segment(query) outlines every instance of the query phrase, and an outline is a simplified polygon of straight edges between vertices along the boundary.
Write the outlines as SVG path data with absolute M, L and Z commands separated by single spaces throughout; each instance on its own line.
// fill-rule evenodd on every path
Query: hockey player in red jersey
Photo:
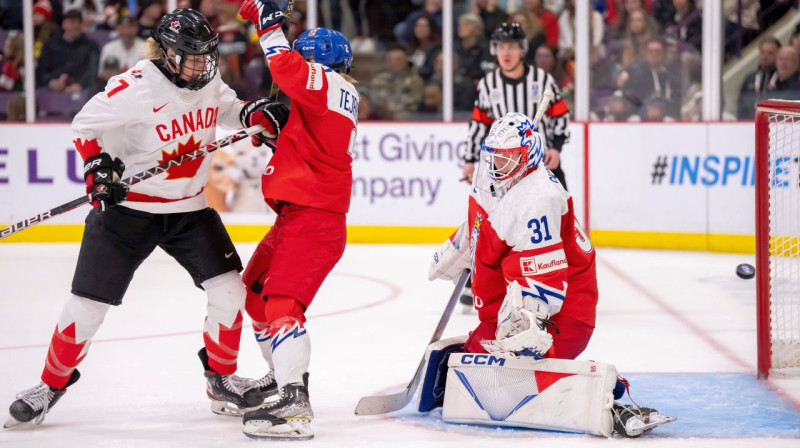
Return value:
M 203 157 L 169 168 L 165 173 L 135 185 L 130 191 L 119 181 L 126 167 L 137 173 L 214 141 L 217 125 L 231 129 L 239 127 L 243 104 L 217 74 L 217 34 L 201 14 L 191 9 L 179 9 L 165 16 L 148 41 L 150 59 L 139 62 L 135 67 L 109 81 L 105 89 L 90 100 L 73 121 L 74 144 L 85 162 L 84 175 L 94 208 L 89 212 L 70 294 L 58 320 L 46 358 L 40 384 L 19 394 L 11 407 L 6 427 L 34 420 L 39 424 L 72 383 L 79 379 L 78 364 L 84 359 L 94 336 L 111 306 L 120 305 L 136 269 L 159 246 L 187 269 L 195 284 L 208 295 L 208 307 L 203 336 L 205 347 L 200 354 L 206 369 L 207 393 L 214 403 L 246 409 L 263 403 L 263 394 L 253 388 L 253 383 L 235 375 L 245 299 L 245 291 L 240 277 L 241 261 L 217 213 L 208 207 L 203 190 L 212 160 Z M 280 104 L 259 102 L 247 121 L 264 125 L 272 139 L 285 122 L 286 108 Z
M 275 224 L 258 246 L 242 277 L 248 290 L 246 308 L 254 323 L 254 330 L 279 387 L 280 397 L 276 403 L 244 415 L 244 434 L 254 438 L 303 440 L 314 437 L 309 424 L 314 415 L 309 402 L 307 379 L 310 347 L 305 314 L 323 281 L 343 254 L 346 241 L 345 214 L 349 208 L 352 181 L 351 150 L 355 140 L 358 110 L 358 94 L 347 74 L 353 57 L 349 43 L 342 33 L 322 28 L 308 30 L 295 40 L 293 52 L 282 31 L 288 21 L 273 0 L 245 0 L 240 15 L 255 24 L 274 81 L 291 100 L 291 110 L 286 126 L 280 135 L 274 155 L 262 176 L 262 189 L 265 200 L 278 215 Z
M 465 350 L 478 353 L 487 352 L 527 354 L 539 357 L 574 359 L 585 349 L 593 332 L 598 295 L 593 247 L 574 215 L 572 198 L 543 163 L 542 138 L 525 115 L 512 112 L 495 121 L 481 149 L 481 157 L 469 202 L 468 219 L 438 251 L 430 270 L 430 278 L 454 278 L 465 267 L 472 266 L 473 276 L 472 292 L 480 323 L 467 340 Z M 525 304 L 521 311 L 532 315 L 535 325 L 523 329 L 514 326 L 525 320 L 512 312 L 519 303 Z
M 594 248 L 574 215 L 572 198 L 543 162 L 543 139 L 525 114 L 511 112 L 494 122 L 481 146 L 479 163 L 469 200 L 468 219 L 435 253 L 429 272 L 429 279 L 456 279 L 466 267 L 472 270 L 474 303 L 481 323 L 469 334 L 461 350 L 471 353 L 488 353 L 502 357 L 539 360 L 543 358 L 573 360 L 585 350 L 594 330 L 598 297 Z M 614 432 L 629 437 L 640 436 L 644 430 L 675 420 L 661 415 L 655 409 L 614 403 L 612 411 Z M 625 390 L 625 384 L 618 380 L 613 388 L 614 398 L 620 399 Z M 476 393 L 502 395 L 502 388 L 476 391 Z M 574 409 L 563 411 L 553 408 L 554 415 L 573 415 Z M 549 426 L 538 423 L 533 427 L 550 428 L 555 424 L 552 420 Z M 588 425 L 577 429 L 593 432 Z M 606 426 L 603 434 L 609 434 L 610 426 Z

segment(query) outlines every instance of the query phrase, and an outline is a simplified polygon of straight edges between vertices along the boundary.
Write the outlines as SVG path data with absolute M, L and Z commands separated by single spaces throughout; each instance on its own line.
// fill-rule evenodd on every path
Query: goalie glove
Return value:
M 467 225 L 465 221 L 458 228 L 455 233 L 440 246 L 434 254 L 429 269 L 429 280 L 441 279 L 454 281 L 458 278 L 463 270 L 469 268 L 471 264 L 469 248 L 468 232 L 466 230 Z
M 103 210 L 109 207 L 113 207 L 124 201 L 128 193 L 129 186 L 118 181 L 125 170 L 125 164 L 118 158 L 112 159 L 108 153 L 102 152 L 88 158 L 84 166 L 84 177 L 86 184 L 86 192 L 92 196 L 90 202 L 93 207 Z
M 244 127 L 248 127 L 258 125 L 263 125 L 266 130 L 251 137 L 254 146 L 258 146 L 269 141 L 276 139 L 288 121 L 289 110 L 284 104 L 265 98 L 259 98 L 259 99 L 249 102 L 243 107 L 240 113 L 240 121 Z
M 549 305 L 540 298 L 527 294 L 523 297 L 521 286 L 514 280 L 507 286 L 507 293 L 498 314 L 498 324 L 494 340 L 484 340 L 480 343 L 489 353 L 520 356 L 531 356 L 537 359 L 543 358 L 552 345 L 553 337 L 545 330 L 545 322 L 549 322 Z

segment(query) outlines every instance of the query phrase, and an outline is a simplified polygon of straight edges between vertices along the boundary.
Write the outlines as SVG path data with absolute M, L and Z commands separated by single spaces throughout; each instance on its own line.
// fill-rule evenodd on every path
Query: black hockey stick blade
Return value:
M 396 411 L 404 408 L 412 399 L 421 380 L 424 363 L 424 355 L 418 366 L 414 376 L 406 388 L 394 394 L 384 395 L 368 396 L 361 398 L 355 410 L 355 415 L 378 415 Z M 470 271 L 465 269 L 458 280 L 434 333 L 428 345 L 433 343 L 439 341 L 456 305 L 466 283 L 470 276 Z
M 248 128 L 242 129 L 224 138 L 170 160 L 164 162 L 156 166 L 121 180 L 120 182 L 131 186 L 155 176 L 164 173 L 169 169 L 190 160 L 206 156 L 220 148 L 225 147 L 260 132 L 264 131 L 264 126 L 258 125 Z M 0 240 L 58 216 L 90 202 L 90 195 L 85 195 L 49 210 L 18 222 L 0 230 Z

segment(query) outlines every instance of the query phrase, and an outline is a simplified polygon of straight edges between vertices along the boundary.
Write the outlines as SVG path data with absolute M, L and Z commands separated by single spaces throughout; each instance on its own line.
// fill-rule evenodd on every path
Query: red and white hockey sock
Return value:
M 267 362 L 270 369 L 274 369 L 271 355 L 270 334 L 265 312 L 265 303 L 262 295 L 254 293 L 248 289 L 245 307 L 247 313 L 251 320 L 253 328 L 255 339 L 264 358 Z
M 77 296 L 73 294 L 64 305 L 51 341 L 41 379 L 47 385 L 54 388 L 61 389 L 65 387 L 74 370 L 87 354 L 91 341 L 102 323 L 110 305 Z
M 223 375 L 233 374 L 236 370 L 242 325 L 242 319 L 246 290 L 237 271 L 232 271 L 207 280 L 201 284 L 207 293 L 208 298 L 207 315 L 204 326 L 204 341 L 208 356 L 209 365 L 214 371 Z
M 291 383 L 303 384 L 303 376 L 307 371 L 309 366 L 311 345 L 309 336 L 304 326 L 305 318 L 303 305 L 295 299 L 285 296 L 270 296 L 265 307 L 266 318 L 270 323 L 270 344 L 276 381 L 279 388 Z

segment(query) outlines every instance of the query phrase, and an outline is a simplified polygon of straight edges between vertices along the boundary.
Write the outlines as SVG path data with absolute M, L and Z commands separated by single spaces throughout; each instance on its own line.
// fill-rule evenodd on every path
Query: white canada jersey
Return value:
M 74 144 L 84 160 L 102 151 L 121 159 L 126 167 L 123 178 L 138 173 L 215 141 L 217 124 L 226 129 L 240 128 L 239 116 L 243 103 L 237 99 L 235 92 L 223 82 L 218 74 L 203 88 L 195 91 L 177 88 L 150 60 L 142 60 L 126 72 L 110 79 L 104 91 L 91 98 L 73 120 Z M 195 211 L 208 207 L 203 189 L 207 182 L 211 161 L 209 156 L 189 161 L 133 186 L 122 206 L 151 213 L 173 213 Z

